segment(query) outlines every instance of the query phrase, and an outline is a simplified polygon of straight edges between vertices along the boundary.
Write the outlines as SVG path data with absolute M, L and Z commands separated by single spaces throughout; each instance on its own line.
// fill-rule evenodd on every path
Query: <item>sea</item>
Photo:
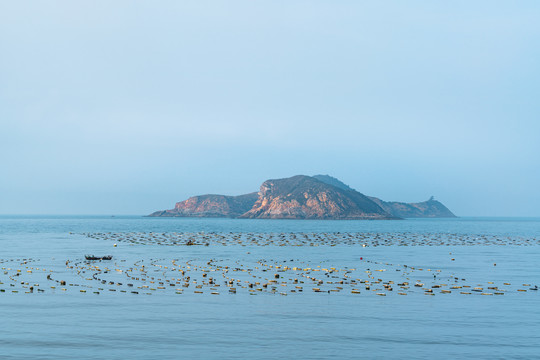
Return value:
M 385 221 L 250 220 L 232 219 L 152 218 L 138 216 L 0 216 L 0 359 L 399 359 L 527 359 L 540 358 L 540 295 L 534 286 L 540 286 L 540 218 L 494 218 L 416 219 Z M 86 254 L 114 256 L 112 260 L 85 261 Z

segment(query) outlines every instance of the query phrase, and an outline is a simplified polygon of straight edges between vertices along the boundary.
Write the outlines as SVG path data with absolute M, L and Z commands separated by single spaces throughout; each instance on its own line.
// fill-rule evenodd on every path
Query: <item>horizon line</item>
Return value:
M 49 216 L 60 217 L 78 217 L 82 216 L 105 217 L 141 217 L 143 218 L 148 217 L 148 214 L 85 214 L 55 214 L 51 213 L 41 214 L 33 214 L 29 213 L 23 214 L 16 214 L 0 213 L 0 217 L 43 217 Z M 536 219 L 540 219 L 540 215 L 525 215 L 527 216 L 519 215 L 462 215 L 455 218 L 437 217 L 429 218 L 431 217 L 413 218 L 403 218 L 410 220 L 434 220 L 449 219 L 472 218 L 513 218 Z M 200 217 L 179 216 L 175 217 L 163 217 L 169 219 L 221 219 L 244 220 L 253 220 L 251 219 L 239 219 L 227 217 Z M 309 219 L 313 220 L 325 221 L 329 220 L 336 221 L 336 219 Z M 269 220 L 284 220 L 282 219 L 266 219 Z M 357 220 L 364 221 L 362 218 Z M 160 217 L 154 217 L 157 218 L 162 218 Z

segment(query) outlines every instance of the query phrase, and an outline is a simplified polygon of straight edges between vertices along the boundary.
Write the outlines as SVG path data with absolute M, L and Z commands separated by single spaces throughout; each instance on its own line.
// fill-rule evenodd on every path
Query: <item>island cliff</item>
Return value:
M 242 218 L 303 219 L 390 219 L 395 218 L 362 193 L 350 190 L 344 190 L 320 181 L 313 177 L 299 175 L 285 179 L 267 180 L 261 185 L 258 198 L 251 210 L 239 217 Z
M 319 175 L 311 176 L 298 175 L 291 178 L 268 180 L 262 184 L 258 193 L 252 193 L 238 196 L 208 195 L 195 196 L 181 202 L 176 203 L 174 209 L 169 210 L 157 211 L 149 215 L 155 217 L 223 217 L 259 219 L 396 219 L 408 217 L 456 217 L 444 205 L 432 198 L 425 202 L 411 204 L 395 202 L 386 202 L 374 197 L 369 197 L 349 187 L 337 179 L 327 175 Z
M 184 201 L 176 203 L 175 208 L 171 210 L 157 211 L 149 216 L 182 217 L 237 217 L 245 213 L 250 210 L 255 202 L 258 198 L 258 194 L 255 192 L 245 195 L 235 196 L 213 195 L 213 194 L 197 196 L 192 197 Z

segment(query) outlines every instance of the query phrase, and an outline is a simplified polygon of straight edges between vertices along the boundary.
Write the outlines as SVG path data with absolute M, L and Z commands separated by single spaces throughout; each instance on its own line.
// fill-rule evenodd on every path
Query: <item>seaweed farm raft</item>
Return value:
M 137 245 L 153 245 L 176 246 L 190 245 L 255 246 L 328 246 L 345 245 L 370 247 L 381 246 L 477 246 L 510 245 L 523 246 L 540 245 L 540 239 L 514 236 L 484 235 L 408 233 L 343 233 L 339 232 L 327 233 L 219 233 L 215 232 L 207 233 L 202 232 L 194 233 L 163 233 L 146 232 L 142 233 L 84 233 L 88 238 L 98 239 Z
M 90 239 L 115 251 L 110 261 L 88 261 L 84 256 L 47 258 L 1 258 L 0 292 L 7 294 L 73 294 L 110 296 L 137 295 L 202 296 L 208 295 L 237 296 L 248 295 L 271 296 L 350 296 L 354 297 L 379 296 L 518 296 L 536 295 L 540 280 L 527 275 L 506 277 L 509 267 L 515 264 L 507 257 L 495 258 L 491 255 L 479 258 L 476 252 L 486 246 L 507 246 L 511 256 L 511 249 L 524 246 L 539 246 L 539 240 L 535 238 L 449 234 L 372 233 L 200 233 L 88 233 L 71 235 L 81 240 Z

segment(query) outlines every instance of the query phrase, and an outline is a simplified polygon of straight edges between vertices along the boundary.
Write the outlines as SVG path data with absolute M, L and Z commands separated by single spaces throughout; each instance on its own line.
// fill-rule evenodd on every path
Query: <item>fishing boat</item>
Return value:
M 89 255 L 85 255 L 85 259 L 88 260 L 111 260 L 113 256 L 111 255 L 99 256 Z

